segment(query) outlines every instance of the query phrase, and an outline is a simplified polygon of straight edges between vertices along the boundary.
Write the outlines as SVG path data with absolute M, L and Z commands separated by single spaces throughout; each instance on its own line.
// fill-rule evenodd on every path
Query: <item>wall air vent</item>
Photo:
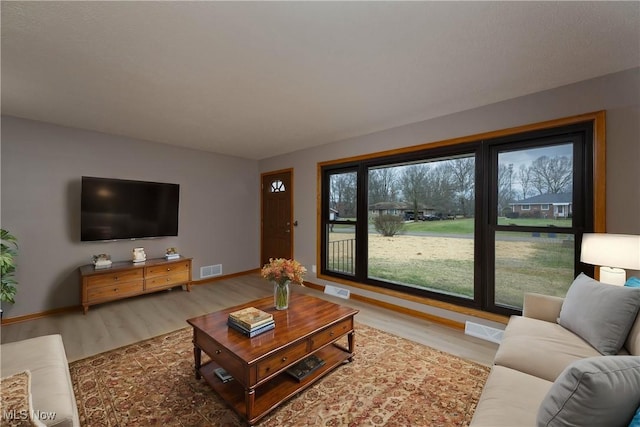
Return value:
M 496 343 L 500 343 L 502 339 L 504 331 L 503 330 L 483 325 L 468 321 L 466 321 L 465 328 L 465 334 L 488 341 Z
M 326 285 L 324 291 L 325 294 L 336 296 L 345 299 L 349 299 L 350 297 L 350 291 L 346 289 L 341 288 L 329 285 Z
M 200 268 L 200 278 L 203 279 L 222 275 L 222 267 L 221 263 L 216 265 L 204 266 Z

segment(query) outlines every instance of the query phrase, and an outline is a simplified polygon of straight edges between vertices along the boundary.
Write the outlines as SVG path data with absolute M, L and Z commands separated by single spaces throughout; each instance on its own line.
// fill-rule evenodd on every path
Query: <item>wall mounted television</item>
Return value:
M 179 184 L 175 184 L 82 176 L 81 188 L 81 241 L 100 241 L 178 236 L 179 193 L 180 189 Z

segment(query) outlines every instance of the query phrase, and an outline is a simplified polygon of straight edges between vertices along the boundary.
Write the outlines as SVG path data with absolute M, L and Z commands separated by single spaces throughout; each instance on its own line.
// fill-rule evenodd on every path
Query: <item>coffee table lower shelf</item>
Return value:
M 245 391 L 242 385 L 235 380 L 224 383 L 217 377 L 214 370 L 220 366 L 211 361 L 201 366 L 200 373 L 208 383 L 223 399 L 227 404 L 251 425 L 255 423 L 280 404 L 306 388 L 338 366 L 351 359 L 354 355 L 341 346 L 334 344 L 330 344 L 313 353 L 325 361 L 325 364 L 303 379 L 299 381 L 284 371 L 270 380 L 256 387 L 254 401 L 254 409 L 252 414 L 247 414 L 247 404 L 245 400 Z

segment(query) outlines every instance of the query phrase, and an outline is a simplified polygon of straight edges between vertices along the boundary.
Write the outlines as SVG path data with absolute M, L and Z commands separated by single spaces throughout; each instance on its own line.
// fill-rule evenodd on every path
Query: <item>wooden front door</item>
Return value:
M 261 262 L 261 266 L 269 262 L 269 258 L 285 258 L 289 259 L 293 257 L 293 206 L 292 169 L 270 173 L 262 174 L 262 203 Z

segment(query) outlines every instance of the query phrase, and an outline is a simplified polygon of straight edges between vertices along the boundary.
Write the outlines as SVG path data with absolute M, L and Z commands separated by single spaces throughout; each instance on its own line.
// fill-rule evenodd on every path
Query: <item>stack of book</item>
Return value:
M 237 331 L 250 338 L 273 329 L 275 328 L 275 323 L 272 314 L 253 307 L 249 307 L 231 313 L 229 314 L 227 323 L 229 327 Z
M 179 259 L 180 257 L 180 255 L 176 247 L 169 247 L 171 248 L 167 248 L 166 251 L 165 256 L 167 260 Z

